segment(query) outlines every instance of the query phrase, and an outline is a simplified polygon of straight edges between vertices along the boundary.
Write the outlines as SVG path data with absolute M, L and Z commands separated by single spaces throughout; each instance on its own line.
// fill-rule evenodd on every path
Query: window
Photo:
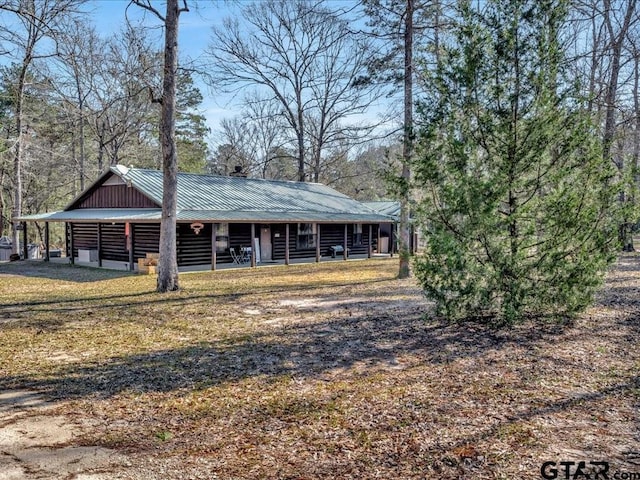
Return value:
M 218 223 L 216 231 L 216 252 L 220 253 L 225 252 L 229 249 L 229 223 Z
M 297 242 L 297 249 L 310 249 L 315 248 L 316 244 L 316 224 L 308 223 L 298 223 Z
M 361 246 L 363 241 L 363 225 L 361 224 L 354 224 L 353 227 L 353 245 L 356 246 Z

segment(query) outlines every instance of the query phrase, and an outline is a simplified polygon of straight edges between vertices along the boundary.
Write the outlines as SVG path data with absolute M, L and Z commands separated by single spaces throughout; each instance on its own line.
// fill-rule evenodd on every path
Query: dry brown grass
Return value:
M 538 478 L 544 460 L 607 460 L 615 471 L 639 472 L 640 433 L 638 420 L 640 317 L 640 258 L 627 254 L 611 274 L 597 304 L 570 326 L 527 324 L 503 333 L 474 324 L 448 325 L 429 317 L 429 307 L 412 280 L 396 280 L 396 261 L 378 260 L 228 271 L 183 275 L 181 292 L 161 295 L 154 292 L 154 278 L 78 268 L 16 264 L 0 266 L 0 389 L 36 389 L 61 402 L 53 413 L 91 421 L 92 427 L 75 443 L 113 447 L 129 455 L 131 465 L 113 472 L 113 478 L 299 479 Z

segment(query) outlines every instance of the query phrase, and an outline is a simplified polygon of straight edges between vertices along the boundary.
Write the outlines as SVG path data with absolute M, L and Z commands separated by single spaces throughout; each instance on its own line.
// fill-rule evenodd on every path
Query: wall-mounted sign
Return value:
M 195 222 L 190 224 L 190 228 L 194 231 L 197 236 L 204 227 L 204 224 L 200 222 Z

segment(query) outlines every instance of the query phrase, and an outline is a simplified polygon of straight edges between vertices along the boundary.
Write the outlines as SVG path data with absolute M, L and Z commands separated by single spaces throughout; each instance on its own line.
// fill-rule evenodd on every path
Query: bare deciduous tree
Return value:
M 84 191 L 86 179 L 95 177 L 95 171 L 89 174 L 87 162 L 86 129 L 88 118 L 88 103 L 95 88 L 97 66 L 100 62 L 99 51 L 102 44 L 94 28 L 78 18 L 72 18 L 67 21 L 58 47 L 59 55 L 59 62 L 50 68 L 55 69 L 48 73 L 48 78 L 56 78 L 56 82 L 51 81 L 51 86 L 56 90 L 61 102 L 68 110 L 71 122 L 73 163 L 77 170 L 78 186 L 79 191 Z M 76 144 L 79 150 L 76 156 Z
M 364 74 L 369 47 L 366 41 L 359 39 L 349 30 L 347 21 L 318 2 L 313 3 L 305 0 L 269 0 L 250 4 L 242 11 L 245 24 L 241 25 L 238 19 L 226 19 L 222 28 L 215 29 L 212 43 L 209 49 L 211 84 L 232 91 L 253 87 L 269 94 L 268 101 L 279 104 L 279 113 L 289 130 L 297 152 L 298 180 L 306 181 L 310 165 L 313 179 L 318 180 L 317 170 L 325 147 L 340 136 L 350 135 L 356 128 L 346 120 L 354 115 L 362 114 L 374 99 L 371 86 L 358 86 L 359 77 Z M 307 123 L 312 117 L 316 123 L 312 139 Z
M 158 157 L 157 114 L 158 106 L 149 101 L 161 90 L 161 58 L 159 52 L 145 41 L 143 32 L 129 25 L 122 31 L 103 42 L 103 52 L 95 69 L 96 82 L 88 102 L 88 109 L 92 112 L 90 126 L 98 146 L 97 159 L 97 169 L 102 172 L 105 164 L 112 165 L 125 161 L 129 164 L 134 163 L 138 166 L 160 166 L 161 162 Z
M 284 173 L 281 168 L 273 168 L 281 156 L 279 152 L 286 148 L 289 138 L 282 133 L 286 129 L 279 114 L 280 108 L 276 102 L 268 101 L 258 95 L 250 95 L 244 98 L 244 108 L 238 116 L 222 120 L 218 137 L 220 144 L 229 147 L 218 151 L 215 159 L 217 171 L 222 174 L 232 173 L 236 166 L 242 167 L 242 171 L 250 177 L 258 177 L 268 179 L 284 179 L 291 180 L 297 177 L 289 175 L 291 169 L 285 169 L 285 176 L 280 175 Z M 291 155 L 287 155 L 287 161 L 294 160 Z
M 634 166 L 625 160 L 630 156 L 627 146 L 632 140 L 633 135 L 628 118 L 633 108 L 633 86 L 634 42 L 640 32 L 640 8 L 637 0 L 580 0 L 573 3 L 572 18 L 565 26 L 566 42 L 574 41 L 574 56 L 571 60 L 577 76 L 581 81 L 589 98 L 588 109 L 594 121 L 601 129 L 603 157 L 614 163 L 621 177 L 631 179 L 634 175 L 630 170 Z M 619 236 L 625 250 L 634 250 L 631 230 L 635 222 L 633 205 L 635 201 L 630 189 L 625 189 L 619 198 L 624 216 L 619 227 Z
M 615 136 L 615 124 L 616 100 L 618 92 L 623 48 L 633 21 L 640 20 L 637 10 L 638 0 L 627 0 L 623 9 L 613 8 L 610 0 L 603 0 L 603 15 L 607 33 L 607 41 L 610 50 L 611 60 L 609 75 L 606 91 L 605 102 L 606 113 L 603 140 L 603 154 L 606 159 L 611 159 L 611 145 Z M 615 10 L 622 14 L 621 18 L 617 18 Z
M 14 191 L 12 217 L 16 218 L 21 216 L 23 199 L 22 159 L 25 139 L 25 135 L 23 123 L 23 102 L 27 75 L 32 64 L 35 60 L 56 55 L 56 50 L 38 51 L 38 47 L 44 39 L 48 39 L 55 44 L 58 40 L 60 35 L 60 26 L 63 19 L 76 13 L 78 6 L 82 4 L 85 0 L 8 0 L 0 4 L 0 9 L 14 14 L 17 21 L 14 28 L 3 28 L 0 32 L 2 42 L 12 44 L 17 53 L 16 58 L 19 67 L 19 71 L 13 94 L 14 100 L 14 115 L 16 138 L 14 143 L 13 182 Z M 12 240 L 14 254 L 19 248 L 19 223 L 14 221 L 12 225 Z
M 177 224 L 176 218 L 177 210 L 177 182 L 178 166 L 175 134 L 176 116 L 176 87 L 178 72 L 178 29 L 180 13 L 188 11 L 187 0 L 182 0 L 182 8 L 177 0 L 166 0 L 166 12 L 164 16 L 152 6 L 151 0 L 132 0 L 133 3 L 153 13 L 164 23 L 165 37 L 163 80 L 162 96 L 160 100 L 162 107 L 160 131 L 163 161 L 163 191 L 162 214 L 160 237 L 160 255 L 158 266 L 157 291 L 162 292 L 174 291 L 179 289 L 177 258 L 176 230 Z

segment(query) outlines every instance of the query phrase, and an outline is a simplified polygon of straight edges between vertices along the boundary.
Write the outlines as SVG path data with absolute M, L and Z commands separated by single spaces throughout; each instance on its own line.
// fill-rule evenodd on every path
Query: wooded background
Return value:
M 181 171 L 228 174 L 238 165 L 251 177 L 322 182 L 358 199 L 393 198 L 396 192 L 385 178 L 402 173 L 403 134 L 420 124 L 405 125 L 403 87 L 407 33 L 411 33 L 412 107 L 429 100 L 431 78 L 441 52 L 457 41 L 450 27 L 456 20 L 458 3 L 444 0 L 368 0 L 361 2 L 320 2 L 271 0 L 240 4 L 242 13 L 211 30 L 203 58 L 182 62 L 178 81 L 177 126 L 178 163 Z M 160 104 L 163 47 L 148 30 L 158 25 L 123 24 L 116 35 L 100 36 L 88 11 L 91 3 L 83 0 L 0 0 L 0 235 L 8 235 L 11 216 L 61 209 L 110 165 L 119 164 L 160 169 Z M 637 0 L 575 0 L 567 3 L 569 13 L 560 31 L 565 65 L 588 102 L 588 110 L 605 154 L 631 186 L 637 185 L 640 150 L 640 16 Z M 231 93 L 242 103 L 237 115 L 222 120 L 218 131 L 210 131 L 202 111 L 204 96 Z M 619 200 L 635 204 L 634 189 L 629 187 Z M 413 16 L 412 32 L 406 32 L 408 11 Z M 486 2 L 468 2 L 475 8 L 483 9 Z M 625 219 L 632 226 L 636 217 Z M 191 9 L 200 2 L 190 0 Z

